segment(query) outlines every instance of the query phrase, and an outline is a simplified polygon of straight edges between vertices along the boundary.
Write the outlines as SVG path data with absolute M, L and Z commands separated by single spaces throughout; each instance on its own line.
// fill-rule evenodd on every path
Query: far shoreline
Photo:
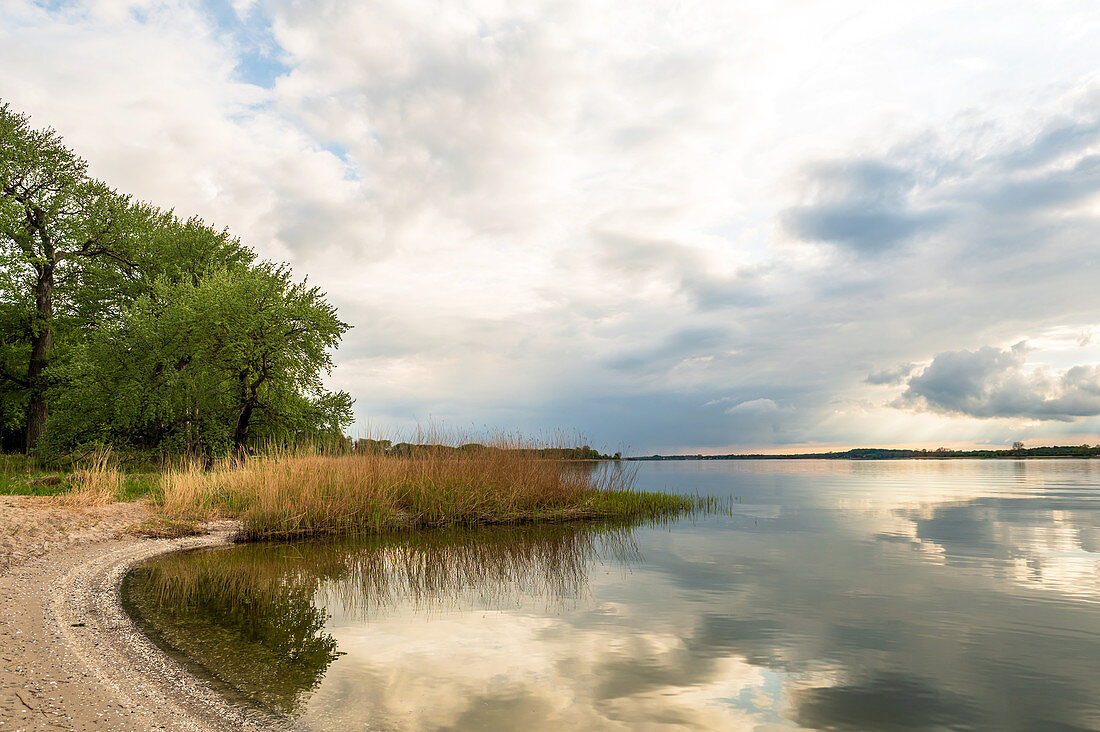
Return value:
M 692 461 L 801 460 L 837 460 L 858 461 L 881 460 L 930 460 L 971 459 L 994 460 L 1049 459 L 1055 458 L 1088 459 L 1100 458 L 1100 446 L 1081 445 L 1077 446 L 1051 446 L 998 450 L 953 450 L 942 448 L 935 450 L 920 450 L 881 448 L 854 448 L 850 450 L 818 453 L 770 454 L 739 454 L 735 453 L 711 455 L 702 454 L 676 455 L 625 456 L 617 460 L 625 462 Z

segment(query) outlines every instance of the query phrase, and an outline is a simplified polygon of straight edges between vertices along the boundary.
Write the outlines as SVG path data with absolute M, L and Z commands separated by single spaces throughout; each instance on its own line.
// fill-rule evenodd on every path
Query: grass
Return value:
M 125 475 L 112 463 L 110 450 L 101 450 L 96 453 L 86 465 L 76 469 L 72 475 L 72 489 L 59 497 L 62 504 L 81 506 L 91 506 L 106 505 L 115 501 L 125 482 Z
M 114 455 L 108 450 L 99 450 L 86 457 L 67 470 L 47 469 L 39 464 L 34 458 L 22 455 L 0 454 L 0 495 L 41 496 L 58 496 L 61 502 L 71 505 L 100 505 L 116 501 L 132 501 L 151 494 L 158 489 L 159 475 L 155 473 L 126 473 L 118 469 Z
M 312 454 L 284 455 L 246 461 L 245 465 L 224 464 L 208 472 L 194 466 L 165 473 L 157 503 L 164 516 L 176 520 L 203 521 L 218 517 L 240 518 L 243 525 L 243 538 L 250 540 L 281 538 L 375 534 L 410 528 L 558 522 L 581 520 L 661 518 L 702 507 L 698 499 L 632 490 L 634 472 L 620 467 L 547 459 L 509 443 L 482 450 L 421 450 L 410 456 L 379 453 L 336 456 Z
M 0 495 L 54 496 L 65 492 L 70 489 L 70 484 L 65 476 L 45 470 L 32 458 L 22 455 L 0 454 Z
M 146 520 L 132 525 L 127 528 L 127 533 L 136 536 L 161 539 L 166 538 L 178 538 L 197 535 L 204 533 L 199 523 L 193 520 L 172 519 L 156 515 Z
M 98 506 L 121 500 L 148 499 L 156 511 L 156 517 L 133 530 L 136 534 L 159 537 L 188 535 L 204 522 L 221 518 L 240 519 L 245 540 L 381 534 L 406 529 L 599 520 L 603 519 L 662 520 L 693 511 L 714 509 L 707 499 L 633 490 L 634 471 L 619 464 L 552 459 L 529 442 L 509 436 L 472 449 L 456 449 L 433 434 L 431 442 L 413 451 L 359 453 L 336 455 L 306 451 L 294 453 L 272 452 L 243 460 L 227 460 L 208 469 L 196 462 L 154 473 L 126 474 L 108 449 L 94 452 L 67 474 L 47 474 L 28 460 L 7 455 L 3 468 L 7 492 L 28 495 L 54 495 L 67 506 Z
M 43 475 L 39 476 L 0 476 L 0 495 L 43 496 L 55 496 L 63 494 L 70 490 L 71 484 L 66 477 L 54 475 Z

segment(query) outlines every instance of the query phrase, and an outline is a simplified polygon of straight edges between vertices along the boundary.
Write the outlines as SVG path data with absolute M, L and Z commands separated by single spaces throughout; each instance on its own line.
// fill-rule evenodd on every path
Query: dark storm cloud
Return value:
M 898 406 L 908 406 L 935 412 L 961 414 L 979 418 L 1016 417 L 1045 420 L 1071 421 L 1077 418 L 1100 415 L 1100 366 L 1076 366 L 1060 374 L 1025 367 L 1026 348 L 1019 344 L 1008 351 L 986 346 L 974 351 L 963 350 L 938 354 L 927 368 L 909 379 L 907 388 L 898 401 Z
M 606 443 L 597 439 L 591 444 L 632 455 L 679 452 L 685 444 L 706 452 L 724 452 L 731 443 L 758 444 L 765 441 L 772 444 L 787 444 L 799 441 L 807 427 L 806 420 L 812 418 L 813 408 L 795 410 L 789 408 L 729 411 L 727 407 L 757 399 L 758 391 L 740 387 L 730 390 L 740 395 L 720 404 L 706 404 L 710 400 L 708 392 L 643 394 L 627 400 L 615 395 L 592 394 L 584 397 L 557 400 L 544 406 L 547 414 L 566 429 L 578 429 L 593 436 L 616 435 L 620 438 Z M 788 387 L 771 394 L 782 404 L 796 402 L 813 406 L 814 395 L 797 388 Z M 579 413 L 587 416 L 583 423 L 575 422 Z
M 776 270 L 776 265 L 769 263 L 740 267 L 730 275 L 715 274 L 702 252 L 678 242 L 599 231 L 593 233 L 597 243 L 598 263 L 604 272 L 613 272 L 621 279 L 640 284 L 644 283 L 663 282 L 687 298 L 701 310 L 706 311 L 737 307 L 742 308 L 758 307 L 768 304 L 765 278 Z
M 1043 238 L 1066 229 L 1063 220 L 1077 205 L 1100 192 L 1100 156 L 1087 151 L 1100 140 L 1100 122 L 1090 110 L 1089 116 L 1079 120 L 1060 119 L 1049 123 L 1034 137 L 986 155 L 938 148 L 934 134 L 914 140 L 881 157 L 835 160 L 809 167 L 806 183 L 807 203 L 786 209 L 781 218 L 789 233 L 804 240 L 833 243 L 860 255 L 883 253 L 922 237 L 953 236 L 961 247 L 984 249 L 998 239 L 1027 240 L 1034 246 L 1043 243 Z M 1061 224 L 1052 231 L 1046 222 L 1053 220 Z
M 710 328 L 689 328 L 676 332 L 658 342 L 619 355 L 610 360 L 607 365 L 614 369 L 628 372 L 651 371 L 658 368 L 665 370 L 687 359 L 707 356 L 722 348 L 722 344 L 728 342 L 728 332 L 722 329 Z

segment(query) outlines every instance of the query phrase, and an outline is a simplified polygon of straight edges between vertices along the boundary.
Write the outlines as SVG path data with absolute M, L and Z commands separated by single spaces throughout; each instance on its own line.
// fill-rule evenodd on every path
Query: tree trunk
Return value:
M 238 419 L 234 432 L 234 442 L 235 450 L 238 456 L 243 458 L 245 454 L 245 450 L 248 437 L 250 419 L 254 410 L 254 405 L 252 401 L 248 401 L 245 405 Z
M 244 369 L 238 374 L 239 384 L 239 396 L 242 406 L 242 410 L 238 418 L 234 432 L 234 446 L 237 458 L 244 459 L 249 431 L 250 421 L 255 408 L 258 404 L 258 390 L 265 378 L 263 374 L 253 382 L 248 383 L 249 369 Z
M 34 452 L 40 439 L 45 432 L 48 415 L 47 386 L 45 373 L 52 347 L 52 292 L 54 284 L 54 264 L 46 264 L 37 266 L 36 297 L 36 321 L 27 381 L 30 392 L 27 413 L 25 446 L 28 454 Z

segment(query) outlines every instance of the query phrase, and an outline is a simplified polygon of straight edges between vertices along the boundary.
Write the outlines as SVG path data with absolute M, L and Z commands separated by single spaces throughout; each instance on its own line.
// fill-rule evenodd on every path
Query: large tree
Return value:
M 86 163 L 63 145 L 59 136 L 52 129 L 32 130 L 26 116 L 12 111 L 7 103 L 0 106 L 0 263 L 6 270 L 3 284 L 12 289 L 6 299 L 17 311 L 22 303 L 29 320 L 26 324 L 30 342 L 26 373 L 21 385 L 26 392 L 25 449 L 33 452 L 45 431 L 48 417 L 48 367 L 53 349 L 55 321 L 55 291 L 59 278 L 81 261 L 107 256 L 125 263 L 135 210 L 128 200 L 103 183 L 88 177 Z
M 336 432 L 351 420 L 351 398 L 347 393 L 326 391 L 320 377 L 332 367 L 331 353 L 348 327 L 317 288 L 294 280 L 288 266 L 255 261 L 255 254 L 227 232 L 130 199 L 88 176 L 86 163 L 65 147 L 54 130 L 33 130 L 25 116 L 0 105 L 0 430 L 9 448 L 12 430 L 21 427 L 27 451 L 61 450 L 92 441 L 211 455 L 231 449 L 240 452 L 257 439 Z
M 286 439 L 299 435 L 337 434 L 351 419 L 351 397 L 345 392 L 329 392 L 322 384 L 321 375 L 333 366 L 330 353 L 348 327 L 316 287 L 294 281 L 288 267 L 262 263 L 253 266 L 215 269 L 194 279 L 160 277 L 115 319 L 101 323 L 57 368 L 56 409 L 50 425 L 54 439 L 66 445 L 96 440 L 212 456 L 230 450 L 240 453 L 255 439 Z
M 235 415 L 233 441 L 236 450 L 244 449 L 257 416 L 263 417 L 269 427 L 279 425 L 295 430 L 294 425 L 337 428 L 350 421 L 351 401 L 346 393 L 329 393 L 322 386 L 320 375 L 333 366 L 330 354 L 350 326 L 341 321 L 318 287 L 294 281 L 288 266 L 263 263 L 234 277 L 210 279 L 215 324 L 220 328 L 218 362 L 222 372 L 235 378 L 232 402 Z

